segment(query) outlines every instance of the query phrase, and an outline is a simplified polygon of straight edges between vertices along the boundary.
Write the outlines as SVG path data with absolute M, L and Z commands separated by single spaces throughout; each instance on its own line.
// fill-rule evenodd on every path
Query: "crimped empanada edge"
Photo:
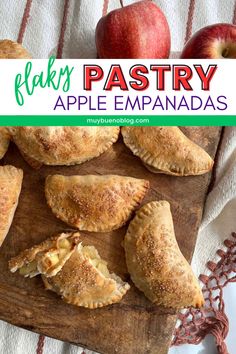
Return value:
M 214 162 L 213 160 L 207 152 L 195 143 L 194 144 L 204 151 L 208 160 L 206 166 L 203 170 L 199 170 L 199 168 L 194 168 L 185 163 L 185 166 L 183 167 L 173 164 L 172 165 L 163 161 L 158 158 L 154 157 L 151 153 L 142 148 L 138 143 L 135 143 L 135 140 L 131 138 L 130 134 L 125 132 L 122 128 L 122 134 L 125 145 L 132 151 L 134 155 L 139 157 L 143 162 L 145 166 L 145 164 L 160 171 L 154 172 L 151 168 L 150 171 L 154 173 L 164 173 L 175 176 L 201 175 L 207 173 L 212 169 Z
M 111 295 L 107 301 L 98 302 L 92 301 L 89 302 L 81 301 L 77 298 L 74 296 L 68 294 L 66 295 L 64 290 L 62 289 L 57 289 L 60 291 L 55 291 L 53 286 L 54 285 L 49 283 L 48 278 L 44 276 L 46 275 L 41 275 L 43 282 L 45 286 L 46 290 L 50 290 L 57 293 L 66 303 L 73 305 L 84 307 L 90 309 L 95 309 L 101 307 L 102 307 L 116 303 L 120 301 L 130 288 L 130 286 L 127 282 L 123 281 L 120 277 L 115 274 L 111 273 L 109 278 L 107 278 L 107 281 L 112 281 L 114 284 L 116 288 L 113 295 Z M 100 273 L 96 268 L 96 272 Z M 104 277 L 103 275 L 100 276 Z
M 85 302 L 76 301 L 76 299 L 72 298 L 64 297 L 66 296 L 62 295 L 62 299 L 66 302 L 73 305 L 80 306 L 90 309 L 94 309 L 110 305 L 115 303 L 120 302 L 123 297 L 127 292 L 130 288 L 130 286 L 129 284 L 124 282 L 124 285 L 112 296 L 111 296 L 109 300 L 102 302 L 89 302 L 85 303 Z
M 54 176 L 47 176 L 45 183 L 45 193 L 48 206 L 50 207 L 54 215 L 59 219 L 71 226 L 77 228 L 82 231 L 97 232 L 109 232 L 117 229 L 125 225 L 127 221 L 131 218 L 133 211 L 139 206 L 148 190 L 150 185 L 148 180 L 139 179 L 140 184 L 139 185 L 139 189 L 137 194 L 132 200 L 128 208 L 126 205 L 126 209 L 122 209 L 123 213 L 121 220 L 118 224 L 112 226 L 106 227 L 106 225 L 102 224 L 97 227 L 87 221 L 83 221 L 84 225 L 82 228 L 80 224 L 71 222 L 71 221 L 66 219 L 63 214 L 65 211 L 61 212 L 59 208 L 55 209 L 54 205 L 51 201 L 49 189 L 47 187 L 47 179 Z
M 95 154 L 91 157 L 89 158 L 85 158 L 77 160 L 74 160 L 70 162 L 62 161 L 63 162 L 57 161 L 47 161 L 43 158 L 40 158 L 34 154 L 30 154 L 24 149 L 22 147 L 17 141 L 19 140 L 16 135 L 11 138 L 21 153 L 26 162 L 33 168 L 37 169 L 41 167 L 42 165 L 53 166 L 69 166 L 78 165 L 91 160 L 94 158 L 98 157 L 110 148 L 118 139 L 120 131 L 120 127 L 115 127 L 113 128 L 117 128 L 117 130 L 114 134 L 109 140 L 106 144 L 104 144 L 102 149 L 98 150 L 97 154 Z

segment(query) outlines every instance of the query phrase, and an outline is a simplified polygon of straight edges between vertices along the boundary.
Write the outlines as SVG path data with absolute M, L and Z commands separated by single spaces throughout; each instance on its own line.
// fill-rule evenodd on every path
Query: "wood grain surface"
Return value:
M 39 170 L 34 170 L 24 161 L 16 147 L 12 144 L 1 164 L 11 164 L 24 170 L 24 178 L 22 191 L 12 227 L 0 251 L 0 319 L 38 333 L 80 345 L 104 354 L 144 354 L 148 353 L 163 354 L 167 353 L 176 320 L 176 315 L 173 311 L 155 306 L 151 303 L 132 285 L 131 289 L 120 303 L 99 309 L 91 310 L 80 308 L 64 303 L 56 294 L 44 290 L 43 284 L 40 278 L 26 279 L 17 274 L 11 274 L 8 269 L 8 260 L 24 249 L 33 245 L 58 232 L 69 230 L 68 226 L 54 217 L 47 205 L 44 194 L 44 183 L 46 175 L 58 173 L 67 175 L 80 174 L 116 174 L 149 179 L 151 187 L 143 202 L 165 199 L 170 202 L 174 220 L 176 236 L 181 249 L 187 260 L 191 259 L 202 214 L 204 202 L 210 180 L 211 174 L 194 177 L 177 177 L 151 174 L 123 143 L 121 136 L 119 141 L 108 151 L 98 158 L 92 160 L 81 165 L 69 167 L 43 167 Z M 127 226 L 110 233 L 81 233 L 84 244 L 94 244 L 102 257 L 109 262 L 107 267 L 132 284 L 126 269 L 124 252 L 121 245 Z M 214 157 L 219 141 L 221 129 L 217 127 L 189 127 L 182 129 L 187 135 L 210 153 Z

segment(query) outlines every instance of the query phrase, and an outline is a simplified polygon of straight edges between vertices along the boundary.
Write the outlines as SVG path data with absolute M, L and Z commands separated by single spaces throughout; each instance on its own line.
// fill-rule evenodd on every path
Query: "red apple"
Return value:
M 161 59 L 169 57 L 170 47 L 170 30 L 165 16 L 158 6 L 153 2 L 149 0 L 144 0 L 121 8 L 111 12 L 99 20 L 96 29 L 96 44 L 98 56 L 99 58 L 110 59 L 152 58 L 156 58 Z
M 236 58 L 236 26 L 231 24 L 223 23 L 212 25 L 203 28 L 194 34 L 192 38 L 186 44 L 181 55 L 181 58 L 186 59 L 211 59 Z

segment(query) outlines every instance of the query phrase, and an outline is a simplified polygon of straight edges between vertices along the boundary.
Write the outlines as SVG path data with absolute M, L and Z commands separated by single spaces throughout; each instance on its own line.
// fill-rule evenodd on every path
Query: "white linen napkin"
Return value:
M 222 244 L 225 239 L 230 239 L 231 233 L 236 231 L 236 218 L 235 214 L 236 208 L 236 127 L 227 127 L 225 129 L 221 146 L 218 157 L 215 185 L 213 189 L 209 194 L 205 206 L 204 215 L 198 236 L 195 250 L 192 261 L 192 265 L 195 272 L 198 275 L 202 273 L 208 275 L 211 271 L 206 267 L 206 263 L 210 260 L 216 262 L 220 259 L 216 252 L 219 249 L 225 250 L 227 248 Z

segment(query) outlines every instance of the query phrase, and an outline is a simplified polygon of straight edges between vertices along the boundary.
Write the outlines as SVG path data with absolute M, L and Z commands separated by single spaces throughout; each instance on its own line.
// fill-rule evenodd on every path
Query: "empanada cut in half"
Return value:
M 12 139 L 18 147 L 26 161 L 33 167 L 39 167 L 44 164 L 47 165 L 72 165 L 79 164 L 92 159 L 100 155 L 110 148 L 114 142 L 116 142 L 118 138 L 120 127 L 76 127 L 56 126 L 38 127 L 27 126 L 25 127 L 15 127 L 11 128 Z
M 46 288 L 53 291 L 62 296 L 63 300 L 70 304 L 81 306 L 92 309 L 108 305 L 119 302 L 129 289 L 130 287 L 128 283 L 122 281 L 122 279 L 113 273 L 109 273 L 106 262 L 101 259 L 96 249 L 92 246 L 84 246 L 80 243 L 69 259 L 58 274 L 52 277 L 42 277 Z
M 124 225 L 131 216 L 133 211 L 139 206 L 149 186 L 149 182 L 145 180 L 122 176 L 114 175 L 109 175 L 99 176 L 95 175 L 73 176 L 52 175 L 47 177 L 45 187 L 45 191 L 47 202 L 55 215 L 63 221 L 72 226 L 76 227 L 81 230 L 85 230 L 93 232 L 108 232 L 119 228 Z
M 65 263 L 70 257 L 79 241 L 79 232 L 76 233 L 62 233 L 58 235 L 45 240 L 45 241 L 21 252 L 19 255 L 13 258 L 9 262 L 9 268 L 12 273 L 19 271 L 20 274 L 26 277 L 33 277 L 39 274 L 44 274 L 47 278 L 55 275 L 61 270 Z
M 173 126 L 169 127 L 162 127 L 122 127 L 122 132 L 124 143 L 130 148 L 134 155 L 139 157 L 150 171 L 156 173 L 163 173 L 177 176 L 200 175 L 208 172 L 212 169 L 213 161 L 211 157 L 199 146 L 186 137 L 182 131 L 177 127 Z
M 19 195 L 20 195 L 23 177 L 23 172 L 22 170 L 10 165 L 0 166 L 0 246 L 1 246 L 10 228 L 18 203 Z
M 203 296 L 197 280 L 189 264 L 182 254 L 178 246 L 175 236 L 173 222 L 169 203 L 165 201 L 155 202 L 155 201 L 147 204 L 140 208 L 131 222 L 126 233 L 124 241 L 124 245 L 128 270 L 134 283 L 146 296 L 149 300 L 158 305 L 170 308 L 178 309 L 192 306 L 198 308 L 202 306 L 204 302 Z
M 6 128 L 4 127 L 0 127 L 0 159 L 2 159 L 8 149 L 9 144 L 10 140 L 10 136 Z

